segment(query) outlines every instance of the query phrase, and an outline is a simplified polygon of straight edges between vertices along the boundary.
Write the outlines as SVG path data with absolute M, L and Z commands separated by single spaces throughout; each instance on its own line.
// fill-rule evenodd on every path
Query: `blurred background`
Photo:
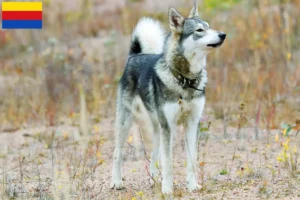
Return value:
M 61 124 L 78 124 L 83 120 L 91 124 L 100 122 L 103 118 L 113 118 L 115 110 L 116 87 L 124 68 L 129 49 L 130 35 L 139 18 L 149 16 L 162 21 L 168 30 L 167 13 L 169 5 L 176 8 L 186 17 L 192 7 L 192 0 L 43 0 L 43 30 L 0 30 L 0 131 L 13 131 L 30 126 L 42 125 L 53 126 Z M 201 19 L 209 21 L 211 28 L 226 32 L 228 37 L 223 46 L 211 53 L 208 57 L 207 67 L 209 79 L 207 90 L 207 104 L 205 117 L 206 121 L 222 125 L 225 135 L 227 126 L 233 126 L 254 127 L 256 131 L 261 128 L 279 128 L 283 123 L 292 124 L 299 123 L 300 111 L 300 0 L 198 0 Z M 243 110 L 242 120 L 238 117 Z

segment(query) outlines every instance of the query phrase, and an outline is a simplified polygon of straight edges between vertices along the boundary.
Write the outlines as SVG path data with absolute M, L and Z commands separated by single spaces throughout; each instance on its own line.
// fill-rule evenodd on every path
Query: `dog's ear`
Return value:
M 198 7 L 197 0 L 194 0 L 194 5 L 191 11 L 190 12 L 189 17 L 187 18 L 191 18 L 195 16 L 199 16 L 198 9 Z
M 175 9 L 170 7 L 169 10 L 169 22 L 170 28 L 173 32 L 177 32 L 178 33 L 182 32 L 184 22 L 185 18 Z

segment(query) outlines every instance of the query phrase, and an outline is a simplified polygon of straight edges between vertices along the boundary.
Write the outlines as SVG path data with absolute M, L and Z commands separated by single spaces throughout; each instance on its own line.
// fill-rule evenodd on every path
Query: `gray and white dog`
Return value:
M 198 7 L 196 2 L 188 18 L 184 18 L 180 13 L 173 8 L 169 8 L 169 24 L 171 32 L 167 35 L 159 22 L 149 18 L 144 18 L 139 21 L 133 33 L 131 43 L 129 55 L 124 73 L 119 83 L 117 101 L 115 147 L 113 158 L 113 164 L 111 188 L 123 189 L 121 169 L 122 161 L 122 149 L 132 123 L 133 113 L 133 108 L 137 98 L 140 99 L 151 120 L 153 128 L 153 151 L 151 157 L 150 172 L 153 177 L 157 176 L 159 171 L 157 165 L 160 156 L 161 160 L 162 174 L 162 191 L 165 195 L 173 193 L 173 160 L 172 149 L 173 137 L 175 133 L 178 120 L 184 115 L 186 130 L 187 172 L 187 187 L 189 191 L 195 191 L 200 189 L 197 179 L 196 167 L 197 165 L 197 147 L 200 119 L 204 108 L 205 100 L 205 89 L 207 81 L 206 64 L 206 58 L 209 52 L 214 48 L 221 46 L 226 37 L 225 33 L 211 29 L 208 23 L 200 19 L 198 15 Z

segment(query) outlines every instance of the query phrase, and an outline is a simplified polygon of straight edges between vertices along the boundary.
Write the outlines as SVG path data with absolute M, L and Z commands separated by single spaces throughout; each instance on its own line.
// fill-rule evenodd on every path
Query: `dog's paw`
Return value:
M 157 179 L 159 175 L 159 170 L 155 167 L 150 167 L 150 173 L 152 177 L 152 178 Z
M 197 183 L 187 183 L 187 188 L 189 191 L 190 192 L 194 192 L 198 191 L 203 187 Z
M 168 195 L 174 194 L 173 193 L 173 184 L 167 184 L 163 182 L 162 185 L 162 193 Z
M 122 181 L 113 181 L 110 185 L 110 187 L 111 189 L 122 190 L 126 188 L 124 187 Z

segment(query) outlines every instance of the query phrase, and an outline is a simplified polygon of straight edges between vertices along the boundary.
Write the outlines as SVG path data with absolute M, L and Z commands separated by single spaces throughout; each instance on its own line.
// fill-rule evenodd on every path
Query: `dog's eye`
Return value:
M 195 31 L 197 32 L 203 32 L 204 30 L 200 28 Z

